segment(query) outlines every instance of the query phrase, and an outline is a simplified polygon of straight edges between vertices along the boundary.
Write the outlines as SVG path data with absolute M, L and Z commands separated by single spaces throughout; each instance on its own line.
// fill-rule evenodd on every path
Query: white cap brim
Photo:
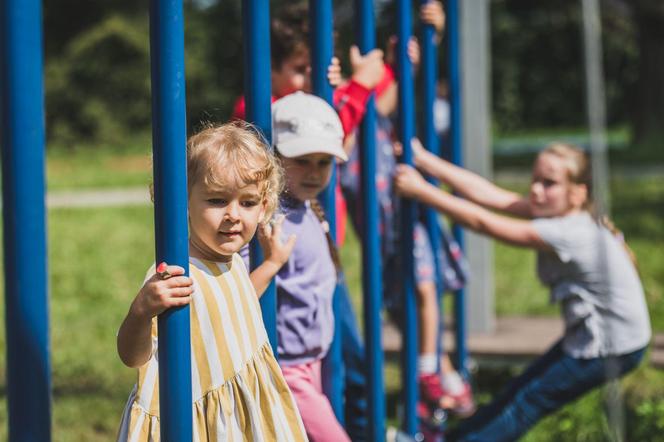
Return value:
M 320 137 L 311 138 L 307 137 L 294 137 L 293 139 L 280 141 L 276 147 L 279 152 L 282 156 L 291 158 L 316 153 L 324 153 L 329 154 L 345 162 L 349 158 L 343 149 L 342 144 L 339 139 L 327 139 Z

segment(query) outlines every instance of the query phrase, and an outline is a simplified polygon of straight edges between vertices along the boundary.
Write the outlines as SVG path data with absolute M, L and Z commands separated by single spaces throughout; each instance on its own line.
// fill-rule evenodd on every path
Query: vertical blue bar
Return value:
M 376 118 L 375 101 L 373 94 L 368 101 L 365 115 L 361 126 L 360 135 L 361 161 L 362 217 L 363 221 L 362 244 L 364 321 L 365 343 L 367 350 L 368 406 L 369 410 L 368 441 L 379 441 L 385 439 L 385 400 L 383 374 L 382 325 L 381 321 L 382 295 L 381 261 L 379 232 L 377 228 L 379 209 L 375 180 L 376 170 Z M 365 54 L 375 48 L 375 24 L 373 0 L 355 0 L 356 16 L 356 35 L 360 53 Z
M 2 0 L 0 14 L 0 97 L 2 101 L 0 132 L 2 136 L 2 169 L 5 299 L 6 304 L 5 319 L 7 346 L 7 376 L 9 440 L 51 441 L 51 391 L 49 347 L 48 295 L 45 196 L 45 136 L 41 2 L 37 0 Z
M 269 0 L 243 0 L 242 8 L 243 26 L 244 72 L 244 85 L 246 108 L 246 119 L 257 127 L 263 135 L 267 143 L 271 145 L 271 69 Z M 263 319 L 272 348 L 276 351 L 278 342 L 276 324 L 276 316 L 277 308 L 275 283 L 272 281 L 260 300 Z M 259 265 L 263 259 L 262 251 L 256 239 L 251 242 L 251 263 L 252 269 Z
M 155 232 L 157 261 L 182 266 L 188 276 L 189 270 L 186 159 L 186 121 L 184 39 L 182 0 L 150 0 L 150 26 L 154 181 L 155 187 Z M 190 310 L 187 306 L 166 311 L 158 317 L 159 343 L 159 367 L 160 421 L 162 441 L 192 441 L 192 394 L 190 348 Z
M 422 140 L 425 148 L 435 155 L 440 157 L 440 141 L 437 136 L 434 124 L 434 104 L 436 96 L 437 67 L 437 51 L 436 34 L 433 25 L 422 25 L 421 49 L 422 101 L 423 108 L 422 117 Z M 437 291 L 441 296 L 445 289 L 440 269 L 440 265 L 438 253 L 441 247 L 441 242 L 437 212 L 429 206 L 423 206 L 426 227 L 433 253 L 435 268 Z M 442 334 L 444 330 L 444 317 L 442 308 L 443 304 L 439 298 L 440 335 L 437 341 L 438 352 L 444 352 L 442 341 Z M 428 176 L 428 181 L 433 185 L 438 186 L 437 180 Z M 421 0 L 420 4 L 424 5 L 434 0 Z
M 402 380 L 404 413 L 402 426 L 404 431 L 414 436 L 418 429 L 417 414 L 417 366 L 418 344 L 417 303 L 415 292 L 413 248 L 414 250 L 413 227 L 416 221 L 416 202 L 404 198 L 401 203 L 401 254 L 404 265 L 403 272 L 404 291 L 403 295 L 402 364 Z M 407 50 L 409 41 L 411 37 L 412 17 L 411 0 L 397 0 L 397 77 L 399 84 L 399 138 L 403 146 L 402 163 L 413 165 L 411 141 L 415 134 L 414 125 L 414 90 L 412 66 Z
M 450 129 L 450 140 L 452 153 L 451 157 L 454 164 L 463 166 L 462 113 L 462 100 L 460 40 L 460 17 L 458 0 L 447 0 L 448 56 L 451 116 Z M 468 377 L 467 360 L 465 312 L 465 290 L 461 289 L 455 292 L 454 312 L 456 333 L 457 367 L 464 377 Z M 464 237 L 461 225 L 455 224 L 454 229 L 454 235 L 462 249 L 464 246 Z
M 310 41 L 311 53 L 313 93 L 333 105 L 333 93 L 327 77 L 327 70 L 333 56 L 333 19 L 332 0 L 309 0 Z M 323 364 L 323 387 L 338 420 L 343 424 L 344 420 L 344 368 L 342 358 L 341 320 L 339 314 L 340 288 L 337 284 L 333 298 L 333 304 L 335 328 L 334 337 Z M 336 241 L 336 220 L 335 193 L 337 176 L 335 167 L 332 172 L 330 183 L 324 192 L 320 195 L 320 199 L 326 213 L 330 227 L 330 233 Z

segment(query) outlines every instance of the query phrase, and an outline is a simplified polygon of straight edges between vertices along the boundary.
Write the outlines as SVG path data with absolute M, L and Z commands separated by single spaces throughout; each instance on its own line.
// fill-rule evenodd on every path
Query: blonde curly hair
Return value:
M 195 183 L 201 182 L 211 189 L 223 189 L 230 182 L 242 183 L 243 185 L 258 184 L 261 194 L 261 198 L 265 203 L 265 216 L 261 222 L 268 222 L 278 206 L 278 199 L 283 187 L 283 171 L 277 159 L 259 133 L 257 129 L 248 123 L 239 120 L 219 125 L 207 124 L 202 130 L 187 140 L 187 171 L 188 189 L 189 193 Z

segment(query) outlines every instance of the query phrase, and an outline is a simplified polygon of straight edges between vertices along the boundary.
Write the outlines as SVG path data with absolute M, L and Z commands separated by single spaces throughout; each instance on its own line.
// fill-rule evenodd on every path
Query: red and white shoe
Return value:
M 444 408 L 448 411 L 456 416 L 463 418 L 468 417 L 475 413 L 477 408 L 474 399 L 471 387 L 468 382 L 464 381 L 462 389 L 454 394 L 448 391 L 441 385 L 443 393 L 442 395 L 441 402 L 444 403 Z

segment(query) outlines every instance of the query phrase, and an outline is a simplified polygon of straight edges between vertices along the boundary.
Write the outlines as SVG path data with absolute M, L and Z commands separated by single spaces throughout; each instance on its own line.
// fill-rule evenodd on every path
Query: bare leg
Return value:
M 420 335 L 419 342 L 419 351 L 420 355 L 427 354 L 436 354 L 437 350 L 437 343 L 439 323 L 439 317 L 437 297 L 436 286 L 434 282 L 425 282 L 417 285 L 419 324 L 420 324 L 419 331 Z

